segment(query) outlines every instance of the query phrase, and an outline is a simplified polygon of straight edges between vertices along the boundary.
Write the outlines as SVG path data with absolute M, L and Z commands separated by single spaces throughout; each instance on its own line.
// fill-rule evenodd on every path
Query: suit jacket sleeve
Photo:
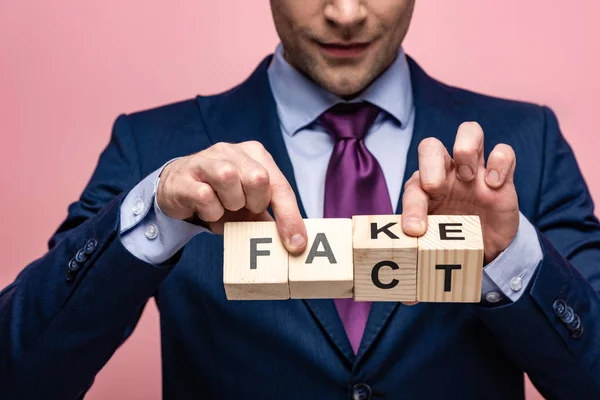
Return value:
M 544 108 L 544 161 L 542 182 L 535 224 L 544 256 L 525 294 L 516 302 L 500 307 L 479 309 L 482 319 L 489 327 L 505 350 L 522 369 L 527 372 L 535 386 L 546 398 L 583 399 L 600 398 L 600 225 L 594 214 L 594 205 L 571 148 L 560 133 L 558 123 L 554 115 L 548 108 Z
M 126 192 L 141 179 L 136 147 L 127 116 L 120 116 L 115 123 L 110 142 L 101 155 L 95 171 L 80 199 L 69 207 L 68 216 L 50 240 L 48 253 L 25 268 L 10 285 L 0 292 L 0 392 L 3 398 L 47 398 L 76 399 L 88 390 L 95 376 L 133 329 L 145 304 L 179 258 L 179 253 L 161 266 L 153 266 L 135 257 L 119 241 L 119 208 Z M 78 253 L 80 262 L 73 265 Z

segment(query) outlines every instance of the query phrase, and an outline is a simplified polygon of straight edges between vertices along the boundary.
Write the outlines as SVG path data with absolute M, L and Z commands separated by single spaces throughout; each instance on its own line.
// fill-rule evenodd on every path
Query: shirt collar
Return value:
M 336 104 L 345 101 L 321 87 L 289 64 L 284 58 L 283 54 L 284 50 L 282 44 L 278 44 L 274 56 L 268 69 L 268 75 L 272 91 L 277 104 L 278 112 L 284 130 L 288 135 L 293 135 L 303 128 L 312 123 L 325 111 Z M 390 67 L 382 74 L 353 101 L 368 101 L 376 105 L 397 120 L 401 125 L 407 122 L 413 105 L 412 91 L 409 68 L 404 51 L 400 47 L 397 57 Z

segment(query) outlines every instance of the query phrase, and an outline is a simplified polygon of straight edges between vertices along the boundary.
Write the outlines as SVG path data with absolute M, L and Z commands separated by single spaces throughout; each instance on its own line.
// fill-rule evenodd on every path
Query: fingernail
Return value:
M 473 172 L 471 168 L 467 165 L 460 165 L 458 168 L 458 174 L 460 178 L 467 180 L 472 178 L 473 176 Z
M 499 181 L 499 173 L 495 170 L 491 170 L 488 174 L 488 181 L 493 184 L 497 184 Z
M 290 238 L 290 242 L 289 243 L 292 247 L 296 248 L 300 248 L 305 245 L 306 242 L 304 238 L 301 234 L 295 234 Z
M 422 223 L 420 219 L 415 217 L 409 217 L 405 222 L 404 227 L 407 228 L 411 229 L 415 231 L 421 231 L 423 227 Z

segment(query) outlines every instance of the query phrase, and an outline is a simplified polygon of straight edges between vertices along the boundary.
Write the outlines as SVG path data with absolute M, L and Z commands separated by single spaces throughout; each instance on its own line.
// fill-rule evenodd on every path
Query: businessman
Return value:
M 0 294 L 0 398 L 5 399 L 82 399 L 100 370 L 132 332 L 147 300 L 154 296 L 160 309 L 164 399 L 523 399 L 525 371 L 545 397 L 564 399 L 600 399 L 600 228 L 589 193 L 570 148 L 561 133 L 554 113 L 546 107 L 489 97 L 442 84 L 427 75 L 402 49 L 415 0 L 270 0 L 274 22 L 281 41 L 274 54 L 266 57 L 246 81 L 225 93 L 197 98 L 118 118 L 92 178 L 49 243 L 49 252 L 28 266 Z M 294 254 L 303 250 L 308 242 L 302 218 L 402 213 L 402 229 L 413 237 L 425 233 L 427 214 L 475 214 L 481 217 L 485 249 L 482 300 L 475 304 L 413 304 L 356 302 L 346 299 L 227 302 L 222 284 L 223 223 L 234 220 L 275 220 L 285 247 Z

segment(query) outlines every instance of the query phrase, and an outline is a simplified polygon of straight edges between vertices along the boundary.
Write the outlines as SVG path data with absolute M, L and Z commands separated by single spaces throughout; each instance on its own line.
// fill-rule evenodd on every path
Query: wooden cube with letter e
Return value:
M 301 255 L 289 255 L 289 281 L 291 298 L 351 298 L 354 283 L 352 244 L 352 220 L 348 218 L 325 218 L 323 219 L 304 219 L 308 237 L 308 243 L 306 249 Z
M 370 216 L 354 216 L 353 220 L 354 224 L 353 238 L 355 275 L 354 296 L 356 301 L 415 301 L 417 297 L 417 238 L 405 235 L 401 229 L 401 215 L 374 215 Z
M 428 231 L 418 239 L 418 253 L 417 300 L 424 302 L 479 302 L 481 298 L 482 275 L 484 254 L 482 232 L 479 216 L 439 216 L 433 215 L 428 217 Z
M 224 251 L 223 278 L 226 295 L 229 300 L 284 300 L 290 297 L 288 278 L 288 253 L 280 239 L 275 222 L 264 222 L 226 222 L 224 228 Z

